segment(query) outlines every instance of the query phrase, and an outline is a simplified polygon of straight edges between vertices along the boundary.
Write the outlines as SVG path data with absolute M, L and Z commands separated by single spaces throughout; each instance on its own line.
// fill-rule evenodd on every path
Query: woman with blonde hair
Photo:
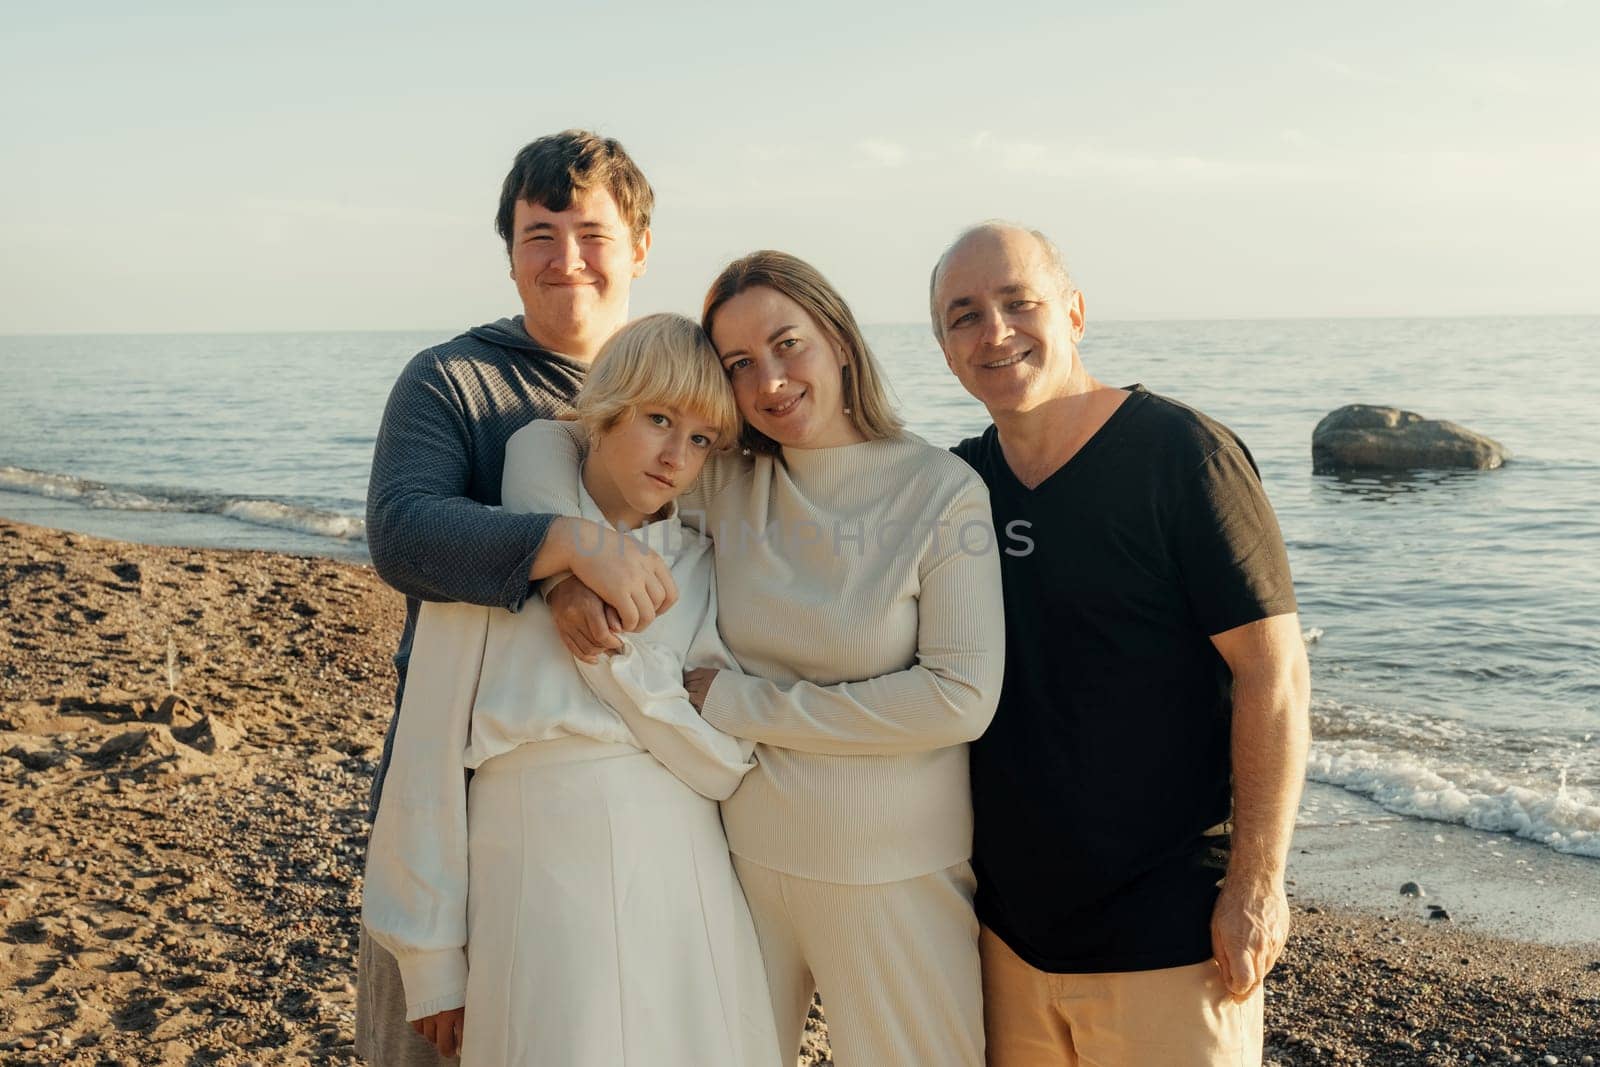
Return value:
M 996 544 L 985 486 L 962 461 L 904 431 L 887 398 L 883 377 L 848 306 L 817 270 L 792 255 L 762 250 L 729 264 L 709 289 L 702 320 L 731 383 L 743 424 L 740 454 L 715 458 L 682 506 L 715 541 L 720 632 L 740 667 L 687 670 L 684 687 L 708 724 L 756 744 L 757 766 L 721 807 L 730 848 L 756 923 L 783 1056 L 794 1056 L 813 990 L 823 994 L 834 1060 L 843 1067 L 901 1064 L 981 1065 L 984 1057 L 977 923 L 974 915 L 967 744 L 985 730 L 1000 695 L 1004 631 Z M 575 580 L 554 590 L 551 603 L 570 648 L 593 656 L 613 640 L 593 627 L 597 603 Z M 531 426 L 541 449 L 575 460 L 583 443 L 551 422 Z M 574 500 L 553 485 L 539 487 L 530 507 L 568 513 Z
M 518 433 L 509 441 L 502 499 L 515 510 L 532 483 L 560 482 L 577 507 L 546 539 L 537 573 L 554 573 L 609 526 L 662 555 L 679 590 L 679 603 L 601 664 L 582 664 L 564 650 L 545 603 L 534 597 L 517 613 L 462 604 L 426 603 L 420 616 L 384 802 L 373 827 L 363 905 L 366 926 L 399 961 L 410 1021 L 444 1056 L 459 1052 L 466 1067 L 614 1067 L 631 1063 L 677 1067 L 777 1065 L 777 1048 L 752 921 L 731 866 L 717 807 L 751 768 L 750 747 L 708 726 L 685 700 L 679 681 L 685 665 L 733 666 L 717 634 L 713 564 L 705 540 L 681 527 L 675 503 L 712 453 L 733 443 L 737 414 L 714 351 L 695 322 L 662 314 L 631 323 L 603 347 L 575 403 L 588 459 L 551 473 Z

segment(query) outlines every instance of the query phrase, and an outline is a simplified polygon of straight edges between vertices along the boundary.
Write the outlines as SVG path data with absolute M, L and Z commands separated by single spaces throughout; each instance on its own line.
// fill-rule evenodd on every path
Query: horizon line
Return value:
M 1534 312 L 1530 313 L 1420 314 L 1288 315 L 1204 316 L 1159 313 L 1139 316 L 1096 318 L 1092 322 L 1105 324 L 1190 323 L 1315 322 L 1552 319 L 1577 319 L 1600 318 L 1600 312 Z M 2 331 L 0 338 L 147 336 L 240 336 L 330 334 L 436 334 L 448 331 L 462 332 L 474 326 L 432 327 L 420 326 L 401 328 L 353 328 L 186 329 Z M 918 327 L 931 330 L 926 320 L 882 321 L 863 322 L 862 327 Z

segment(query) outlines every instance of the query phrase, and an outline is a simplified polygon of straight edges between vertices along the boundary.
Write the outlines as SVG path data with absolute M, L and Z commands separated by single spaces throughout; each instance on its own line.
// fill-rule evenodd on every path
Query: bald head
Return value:
M 930 276 L 930 311 L 933 333 L 943 343 L 946 307 L 942 307 L 940 287 L 949 267 L 959 258 L 981 255 L 996 256 L 1006 259 L 1036 258 L 1058 284 L 1060 293 L 1072 292 L 1074 285 L 1060 249 L 1042 231 L 1002 220 L 989 220 L 963 230 L 937 259 Z

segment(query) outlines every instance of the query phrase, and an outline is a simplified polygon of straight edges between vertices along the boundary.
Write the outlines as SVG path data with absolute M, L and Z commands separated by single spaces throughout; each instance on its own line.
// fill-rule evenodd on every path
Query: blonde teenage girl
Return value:
M 755 932 L 730 860 L 717 806 L 752 767 L 750 747 L 708 726 L 690 706 L 680 680 L 684 666 L 734 666 L 717 634 L 713 562 L 706 541 L 680 524 L 674 502 L 695 480 L 708 456 L 734 441 L 738 421 L 731 393 L 708 340 L 691 320 L 658 314 L 626 326 L 602 349 L 576 402 L 588 458 L 549 470 L 513 436 L 508 448 L 503 499 L 518 510 L 529 483 L 555 480 L 578 505 L 541 551 L 572 553 L 600 543 L 598 526 L 614 527 L 662 556 L 678 589 L 678 604 L 597 664 L 580 664 L 564 649 L 545 604 L 535 596 L 517 613 L 460 604 L 426 603 L 420 617 L 388 780 L 370 849 L 362 915 L 373 936 L 398 959 L 413 1026 L 445 1056 L 459 1052 L 466 1067 L 773 1067 L 779 1060 Z

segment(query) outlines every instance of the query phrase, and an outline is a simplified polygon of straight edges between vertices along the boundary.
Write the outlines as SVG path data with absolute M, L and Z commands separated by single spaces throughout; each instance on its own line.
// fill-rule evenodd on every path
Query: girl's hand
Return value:
M 715 668 L 696 668 L 684 672 L 684 686 L 687 691 L 690 702 L 697 711 L 702 710 L 706 696 L 718 672 Z
M 440 1055 L 447 1057 L 457 1056 L 460 1052 L 463 1030 L 464 1008 L 454 1008 L 411 1022 L 413 1029 L 436 1048 Z
M 623 631 L 621 620 L 614 610 L 575 576 L 562 581 L 549 594 L 548 603 L 558 634 L 568 651 L 577 659 L 590 664 L 598 662 L 600 655 L 621 650 L 622 642 L 617 635 Z

